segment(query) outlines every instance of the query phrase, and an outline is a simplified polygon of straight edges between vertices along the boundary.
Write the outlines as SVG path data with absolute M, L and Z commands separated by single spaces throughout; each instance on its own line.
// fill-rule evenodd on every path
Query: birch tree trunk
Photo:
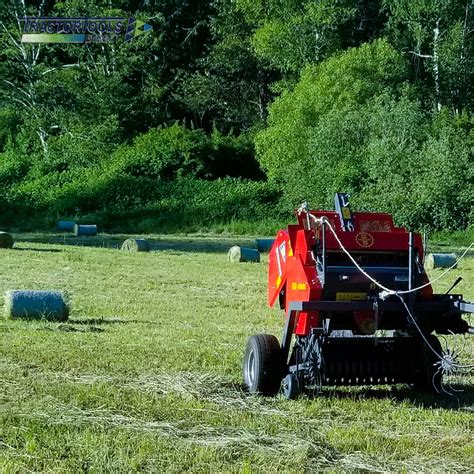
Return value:
M 433 56 L 432 54 L 433 62 L 433 72 L 434 76 L 435 88 L 436 106 L 438 111 L 440 111 L 442 106 L 440 97 L 441 97 L 440 85 L 439 62 L 438 50 L 439 46 L 439 38 L 440 34 L 439 23 L 440 21 L 439 17 L 436 21 L 436 25 L 433 31 L 434 36 L 433 37 Z

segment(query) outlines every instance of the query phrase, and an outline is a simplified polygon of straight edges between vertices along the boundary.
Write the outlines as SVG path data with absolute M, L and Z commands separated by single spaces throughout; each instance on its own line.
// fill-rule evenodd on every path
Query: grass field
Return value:
M 101 236 L 86 242 L 45 235 L 18 235 L 16 249 L 0 251 L 1 262 L 0 291 L 19 288 L 68 290 L 74 306 L 68 323 L 55 323 L 0 320 L 0 472 L 50 471 L 55 472 L 151 471 L 166 472 L 376 471 L 474 472 L 474 379 L 467 377 L 457 382 L 465 392 L 455 397 L 435 397 L 416 395 L 405 386 L 326 390 L 318 398 L 287 401 L 281 395 L 270 400 L 247 395 L 241 388 L 241 357 L 248 335 L 265 331 L 281 336 L 282 313 L 266 308 L 266 264 L 228 264 L 225 253 L 232 243 L 249 243 L 243 238 L 153 236 L 154 250 L 151 254 L 127 254 L 115 249 L 124 236 Z M 465 276 L 457 291 L 474 300 L 474 257 L 464 260 L 459 269 L 436 285 L 438 292 L 447 289 L 456 275 Z

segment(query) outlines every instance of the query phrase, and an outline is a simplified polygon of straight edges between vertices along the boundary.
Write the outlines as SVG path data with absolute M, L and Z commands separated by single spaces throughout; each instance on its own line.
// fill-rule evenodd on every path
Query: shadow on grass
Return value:
M 97 318 L 87 318 L 79 319 L 81 318 L 73 319 L 69 319 L 68 322 L 69 324 L 78 325 L 98 325 L 123 324 L 156 324 L 156 322 L 144 320 L 131 319 L 119 318 L 103 318 L 99 317 Z
M 37 327 L 35 331 L 44 331 L 53 332 L 57 331 L 64 332 L 96 333 L 104 332 L 105 329 L 95 326 L 89 325 L 91 326 L 75 326 L 70 324 L 66 324 L 62 323 L 55 327 L 47 326 Z
M 59 253 L 63 251 L 59 249 L 50 249 L 42 248 L 24 247 L 20 248 L 16 247 L 12 248 L 17 251 L 29 251 L 40 252 Z
M 132 319 L 112 318 L 86 318 L 82 319 L 68 319 L 67 322 L 60 324 L 56 327 L 45 326 L 37 329 L 39 330 L 52 331 L 90 333 L 90 332 L 99 333 L 106 331 L 106 329 L 100 326 L 106 325 L 119 324 L 119 325 L 126 324 L 156 324 L 156 322 Z
M 152 236 L 142 236 L 141 238 L 146 238 L 150 244 L 151 251 L 168 251 L 202 253 L 227 253 L 230 247 L 234 245 L 249 247 L 254 247 L 254 240 L 249 238 L 235 237 L 195 237 L 179 236 L 171 238 Z M 56 234 L 18 234 L 15 239 L 18 243 L 32 243 L 75 246 L 94 247 L 98 248 L 119 249 L 124 241 L 129 238 L 139 238 L 138 236 L 133 236 L 121 234 L 105 234 L 92 237 L 77 237 L 68 235 Z M 40 249 L 29 247 L 27 248 L 18 248 L 18 250 L 28 250 L 49 251 L 56 252 L 61 250 L 55 249 Z
M 353 388 L 326 388 L 318 395 L 314 395 L 314 397 L 337 398 L 367 399 L 389 399 L 401 402 L 408 401 L 419 407 L 426 408 L 439 408 L 451 410 L 472 410 L 474 413 L 474 386 L 465 384 L 454 384 L 452 385 L 445 385 L 446 390 L 452 394 L 443 393 L 430 393 L 417 391 L 410 387 L 402 385 L 384 388 L 361 387 Z
M 67 332 L 79 332 L 86 333 L 90 332 L 95 333 L 100 333 L 105 331 L 105 329 L 95 326 L 78 327 L 73 325 L 67 324 L 60 324 L 57 329 L 60 331 Z

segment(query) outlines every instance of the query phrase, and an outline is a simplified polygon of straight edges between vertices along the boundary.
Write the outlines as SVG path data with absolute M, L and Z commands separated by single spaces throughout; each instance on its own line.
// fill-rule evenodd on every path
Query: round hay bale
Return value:
M 14 243 L 13 237 L 9 233 L 1 231 L 0 232 L 0 248 L 12 248 Z
M 75 224 L 74 227 L 74 234 L 77 236 L 95 236 L 97 233 L 97 226 L 95 225 L 83 225 Z
M 6 314 L 8 318 L 17 319 L 46 319 L 52 321 L 67 321 L 69 314 L 69 301 L 66 295 L 62 291 L 36 290 L 12 290 L 5 293 L 5 304 Z
M 150 250 L 150 245 L 148 241 L 144 239 L 134 239 L 130 238 L 125 241 L 122 245 L 121 250 L 125 251 L 136 252 L 149 252 Z
M 448 254 L 434 253 L 429 253 L 426 258 L 424 265 L 426 269 L 444 268 L 448 268 L 455 264 L 457 259 L 456 254 L 452 253 Z
M 256 249 L 260 252 L 269 252 L 271 249 L 275 240 L 276 239 L 256 239 L 255 242 Z
M 65 232 L 71 232 L 74 230 L 75 226 L 75 222 L 73 221 L 58 221 L 57 225 L 57 229 L 60 231 Z
M 230 248 L 228 255 L 228 260 L 235 263 L 240 262 L 253 262 L 260 263 L 260 253 L 255 249 L 248 248 L 236 246 Z

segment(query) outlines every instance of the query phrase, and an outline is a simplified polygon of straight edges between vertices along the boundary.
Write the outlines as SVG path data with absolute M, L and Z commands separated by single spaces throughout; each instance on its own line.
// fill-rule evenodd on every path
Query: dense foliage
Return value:
M 0 171 L 1 224 L 5 226 L 49 226 L 57 217 L 94 218 L 105 228 L 154 230 L 203 229 L 238 221 L 268 222 L 286 218 L 303 199 L 315 206 L 331 207 L 334 191 L 350 191 L 356 208 L 391 211 L 399 223 L 421 228 L 461 229 L 473 225 L 474 75 L 474 7 L 470 0 L 220 0 L 100 1 L 7 0 L 0 5 Z M 133 16 L 153 25 L 154 29 L 129 43 L 72 45 L 21 44 L 21 23 L 16 19 L 25 15 L 58 16 Z

